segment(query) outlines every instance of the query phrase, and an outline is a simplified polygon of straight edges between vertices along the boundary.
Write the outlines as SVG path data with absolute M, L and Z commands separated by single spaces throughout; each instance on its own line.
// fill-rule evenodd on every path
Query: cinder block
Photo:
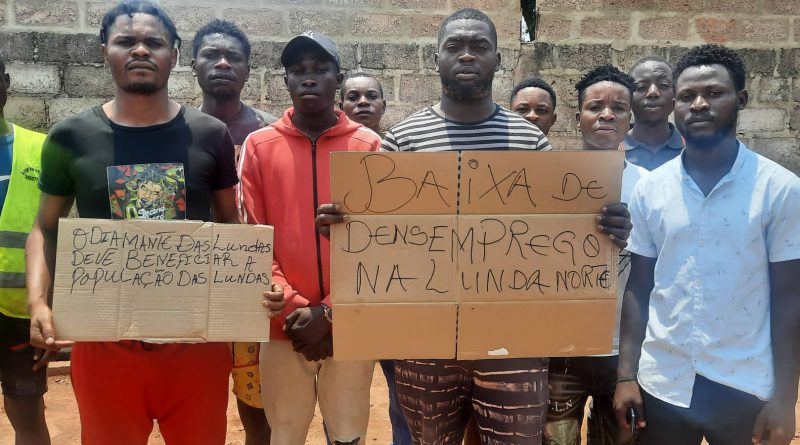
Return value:
M 519 64 L 520 57 L 521 51 L 517 49 L 506 48 L 500 47 L 499 51 L 501 55 L 501 69 L 510 72 L 516 69 Z
M 237 8 L 233 9 L 224 9 L 222 17 L 237 24 L 248 36 L 281 36 L 284 32 L 284 15 L 282 11 L 270 9 Z
M 759 18 L 745 20 L 741 21 L 740 40 L 759 42 L 767 42 L 772 43 L 786 41 L 789 39 L 790 31 L 788 19 L 771 19 Z
M 64 92 L 71 97 L 84 97 L 88 96 L 105 97 L 112 97 L 115 93 L 115 84 L 108 67 L 84 66 L 66 66 L 64 69 Z
M 572 24 L 571 18 L 567 18 L 560 16 L 545 13 L 539 16 L 539 21 L 536 30 L 537 38 L 561 39 L 565 39 L 569 37 Z
M 399 97 L 402 102 L 432 104 L 438 102 L 441 97 L 441 82 L 438 75 L 424 75 L 410 74 L 408 75 L 402 75 L 400 79 Z
M 585 10 L 593 10 L 601 6 L 601 0 L 540 0 L 537 2 L 537 6 L 541 11 L 553 10 L 562 11 Z
M 365 68 L 382 69 L 398 69 L 415 70 L 419 68 L 419 61 L 418 46 L 414 44 L 367 43 L 361 45 L 361 66 Z
M 409 20 L 401 15 L 375 14 L 369 14 L 357 12 L 352 15 L 350 31 L 353 35 L 362 36 L 398 36 L 403 34 L 404 30 L 404 23 Z
M 7 62 L 16 60 L 25 61 L 30 61 L 34 60 L 35 49 L 36 45 L 36 34 L 31 32 L 4 32 L 0 34 L 0 52 Z
M 492 93 L 495 102 L 506 108 L 510 108 L 510 94 L 514 86 L 513 75 L 510 71 L 506 73 L 496 73 L 492 86 Z
M 210 21 L 215 17 L 215 12 L 213 8 L 208 7 L 164 6 L 165 11 L 175 24 L 178 31 L 186 31 L 193 32 Z M 188 45 L 192 43 L 187 41 Z
M 789 80 L 784 78 L 770 77 L 763 77 L 760 79 L 759 86 L 760 91 L 759 93 L 758 100 L 765 103 L 780 102 L 789 100 L 790 93 Z
M 608 63 L 611 59 L 610 46 L 601 44 L 577 44 L 575 45 L 557 45 L 555 46 L 562 69 L 574 69 L 583 72 L 600 65 Z
M 172 98 L 180 101 L 185 99 L 192 100 L 201 96 L 202 92 L 197 84 L 196 79 L 191 72 L 172 72 L 169 78 L 168 84 L 169 96 Z
M 289 94 L 282 75 L 271 74 L 267 73 L 264 80 L 264 88 L 266 95 L 266 100 L 270 103 L 286 103 L 291 104 L 291 98 Z
M 409 30 L 409 36 L 415 38 L 429 37 L 434 38 L 438 37 L 438 31 L 439 27 L 446 17 L 445 15 L 408 14 L 403 16 L 403 19 L 408 22 Z
M 719 12 L 736 14 L 737 13 L 753 13 L 757 12 L 758 6 L 758 2 L 750 0 L 707 0 L 706 12 Z
M 95 97 L 83 97 L 81 98 L 56 98 L 48 101 L 49 109 L 48 126 L 51 126 L 57 122 L 94 106 L 103 104 L 107 99 Z
M 332 12 L 328 11 L 322 12 L 298 11 L 293 11 L 289 13 L 289 31 L 293 34 L 297 34 L 308 30 L 312 30 L 326 34 L 332 37 L 337 36 L 344 35 L 347 28 L 347 21 L 346 15 L 342 12 Z
M 661 46 L 629 46 L 620 51 L 612 50 L 616 58 L 616 65 L 625 72 L 629 72 L 635 63 L 641 59 L 648 56 L 658 56 L 666 59 L 668 55 L 668 48 Z
M 613 9 L 635 11 L 641 11 L 651 9 L 653 5 L 653 0 L 602 0 L 602 10 Z
M 627 39 L 630 35 L 630 21 L 626 19 L 587 18 L 581 21 L 581 35 L 585 37 L 591 37 L 607 39 Z
M 10 121 L 27 128 L 46 132 L 48 127 L 47 124 L 47 114 L 44 98 L 27 97 L 9 96 L 6 105 L 3 110 L 6 118 Z
M 783 137 L 778 138 L 753 138 L 751 148 L 755 151 L 787 168 L 796 174 L 800 174 L 800 140 L 794 137 L 789 138 Z
M 699 18 L 695 20 L 695 28 L 699 36 L 706 42 L 723 44 L 732 40 L 736 39 L 736 32 L 737 24 L 735 19 Z
M 15 0 L 13 7 L 17 23 L 22 25 L 41 26 L 51 26 L 72 27 L 77 24 L 78 12 L 78 2 L 62 0 L 57 2 L 45 0 Z
M 703 3 L 695 0 L 650 0 L 649 8 L 657 11 L 664 12 L 669 11 L 684 12 L 699 11 L 703 10 Z
M 10 64 L 6 66 L 6 72 L 11 76 L 11 83 L 10 94 L 17 95 L 50 96 L 58 94 L 61 89 L 61 80 L 59 74 L 59 70 L 58 66 L 34 64 Z
M 263 100 L 262 87 L 262 82 L 264 73 L 264 69 L 251 69 L 250 75 L 242 90 L 241 95 L 242 99 L 252 100 L 257 102 Z
M 326 0 L 326 3 L 329 4 L 341 6 L 347 6 L 370 7 L 379 7 L 381 4 L 381 0 Z
M 253 67 L 261 67 L 268 70 L 277 69 L 283 69 L 282 65 L 280 61 L 280 56 L 287 42 L 259 41 L 251 41 L 251 55 L 250 62 Z
M 5 25 L 6 21 L 6 4 L 5 0 L 0 0 L 0 23 L 1 25 Z
M 393 126 L 409 117 L 414 113 L 422 109 L 424 105 L 397 103 L 391 103 L 387 105 L 386 112 L 381 121 L 381 127 L 383 131 L 386 131 Z
M 390 0 L 389 3 L 390 6 L 396 8 L 408 9 L 423 10 L 428 10 L 447 9 L 445 2 L 438 1 L 424 0 Z
M 763 0 L 763 7 L 762 11 L 767 14 L 796 15 L 800 15 L 800 2 L 793 0 Z M 797 35 L 795 35 L 797 41 Z
M 106 12 L 114 6 L 117 2 L 110 0 L 100 1 L 89 2 L 87 5 L 87 13 L 86 15 L 88 26 L 99 29 L 101 25 L 102 19 Z
M 775 69 L 777 62 L 776 50 L 754 49 L 738 49 L 736 51 L 745 64 L 746 72 L 752 76 L 758 74 L 771 76 Z M 782 66 L 787 62 L 786 58 L 786 53 L 781 55 L 781 62 Z M 800 67 L 800 52 L 797 53 L 799 57 L 797 67 Z
M 351 70 L 356 68 L 357 64 L 357 45 L 348 43 L 344 44 L 342 43 L 337 44 L 341 66 L 341 70 Z
M 36 38 L 37 42 L 37 60 L 44 62 L 73 63 L 103 63 L 98 36 L 94 34 L 69 34 L 47 33 L 38 33 Z
M 671 41 L 680 40 L 686 40 L 688 36 L 689 22 L 686 18 L 680 17 L 656 17 L 642 20 L 639 25 L 639 34 L 643 39 L 650 40 L 667 40 Z
M 522 77 L 529 77 L 538 74 L 544 70 L 550 70 L 555 68 L 554 45 L 542 42 L 535 42 L 531 45 L 526 45 L 522 46 L 517 70 L 522 72 Z
M 786 110 L 775 108 L 747 108 L 739 112 L 739 116 L 737 130 L 747 134 L 762 134 L 766 132 L 777 132 L 786 130 L 787 126 L 786 115 Z
M 469 8 L 476 8 L 484 11 L 497 10 L 507 8 L 510 4 L 513 7 L 519 8 L 519 0 L 452 0 L 452 9 Z

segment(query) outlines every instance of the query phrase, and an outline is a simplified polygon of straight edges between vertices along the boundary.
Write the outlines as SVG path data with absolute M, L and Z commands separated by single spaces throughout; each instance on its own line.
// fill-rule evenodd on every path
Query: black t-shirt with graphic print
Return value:
M 220 121 L 199 111 L 182 106 L 176 117 L 169 122 L 147 127 L 132 127 L 122 126 L 110 121 L 100 106 L 96 106 L 63 120 L 52 127 L 43 146 L 40 188 L 45 193 L 60 196 L 75 195 L 79 216 L 87 218 L 112 218 L 106 167 L 120 165 L 159 164 L 181 164 L 184 169 L 186 192 L 186 218 L 194 220 L 210 220 L 211 192 L 235 186 L 238 182 L 235 169 L 233 144 L 226 126 Z

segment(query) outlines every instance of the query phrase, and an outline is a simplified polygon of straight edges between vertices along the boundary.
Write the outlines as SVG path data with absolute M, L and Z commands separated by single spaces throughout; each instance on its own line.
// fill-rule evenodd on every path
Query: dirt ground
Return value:
M 80 443 L 80 428 L 77 407 L 70 383 L 68 362 L 54 363 L 48 381 L 50 390 L 45 397 L 47 418 L 53 445 L 74 445 Z M 370 420 L 366 444 L 387 445 L 391 443 L 391 432 L 388 414 L 388 397 L 384 377 L 379 366 L 376 366 L 371 392 Z M 239 420 L 234 395 L 230 396 L 228 408 L 228 424 L 227 445 L 244 445 L 244 430 Z M 325 441 L 320 414 L 318 410 L 311 425 L 306 445 L 324 445 Z M 13 432 L 4 411 L 0 405 L 0 445 L 14 445 Z M 159 434 L 156 426 L 147 445 L 163 445 L 164 441 Z M 791 445 L 800 445 L 800 424 Z M 800 420 L 800 403 L 795 410 Z

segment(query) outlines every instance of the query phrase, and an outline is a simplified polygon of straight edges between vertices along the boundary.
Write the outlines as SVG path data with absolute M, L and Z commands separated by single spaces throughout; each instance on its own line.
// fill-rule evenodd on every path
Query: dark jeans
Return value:
M 545 445 L 580 445 L 580 433 L 586 401 L 590 396 L 592 400 L 587 427 L 587 444 L 592 445 L 615 445 L 629 442 L 631 438 L 629 434 L 620 430 L 613 407 L 613 400 L 616 383 L 616 373 L 618 356 L 602 356 L 598 357 L 584 357 L 552 358 L 550 362 L 549 377 L 550 400 L 545 431 Z
M 689 408 L 678 407 L 658 399 L 642 390 L 644 404 L 645 418 L 647 425 L 640 433 L 641 445 L 699 445 L 704 437 L 710 445 L 752 445 L 752 432 L 756 418 L 766 402 L 760 400 L 754 396 L 709 380 L 701 375 L 696 375 L 691 402 Z
M 381 360 L 380 364 L 387 382 L 389 398 L 389 413 L 392 429 L 393 445 L 412 445 L 411 435 L 398 400 L 395 385 L 395 369 L 393 360 Z

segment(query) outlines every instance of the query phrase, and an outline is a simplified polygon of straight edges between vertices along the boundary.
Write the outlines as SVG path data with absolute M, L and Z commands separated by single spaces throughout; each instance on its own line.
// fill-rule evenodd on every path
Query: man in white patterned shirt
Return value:
M 629 203 L 634 227 L 628 248 L 631 253 L 631 272 L 624 296 L 618 380 L 614 403 L 619 422 L 630 426 L 626 416 L 631 407 L 637 412 L 642 444 L 700 444 L 704 437 L 710 445 L 756 443 L 788 445 L 794 433 L 800 344 L 800 178 L 749 149 L 736 139 L 737 114 L 748 102 L 743 64 L 734 51 L 717 45 L 704 45 L 688 51 L 675 69 L 675 124 L 688 143 L 684 152 L 639 182 Z

